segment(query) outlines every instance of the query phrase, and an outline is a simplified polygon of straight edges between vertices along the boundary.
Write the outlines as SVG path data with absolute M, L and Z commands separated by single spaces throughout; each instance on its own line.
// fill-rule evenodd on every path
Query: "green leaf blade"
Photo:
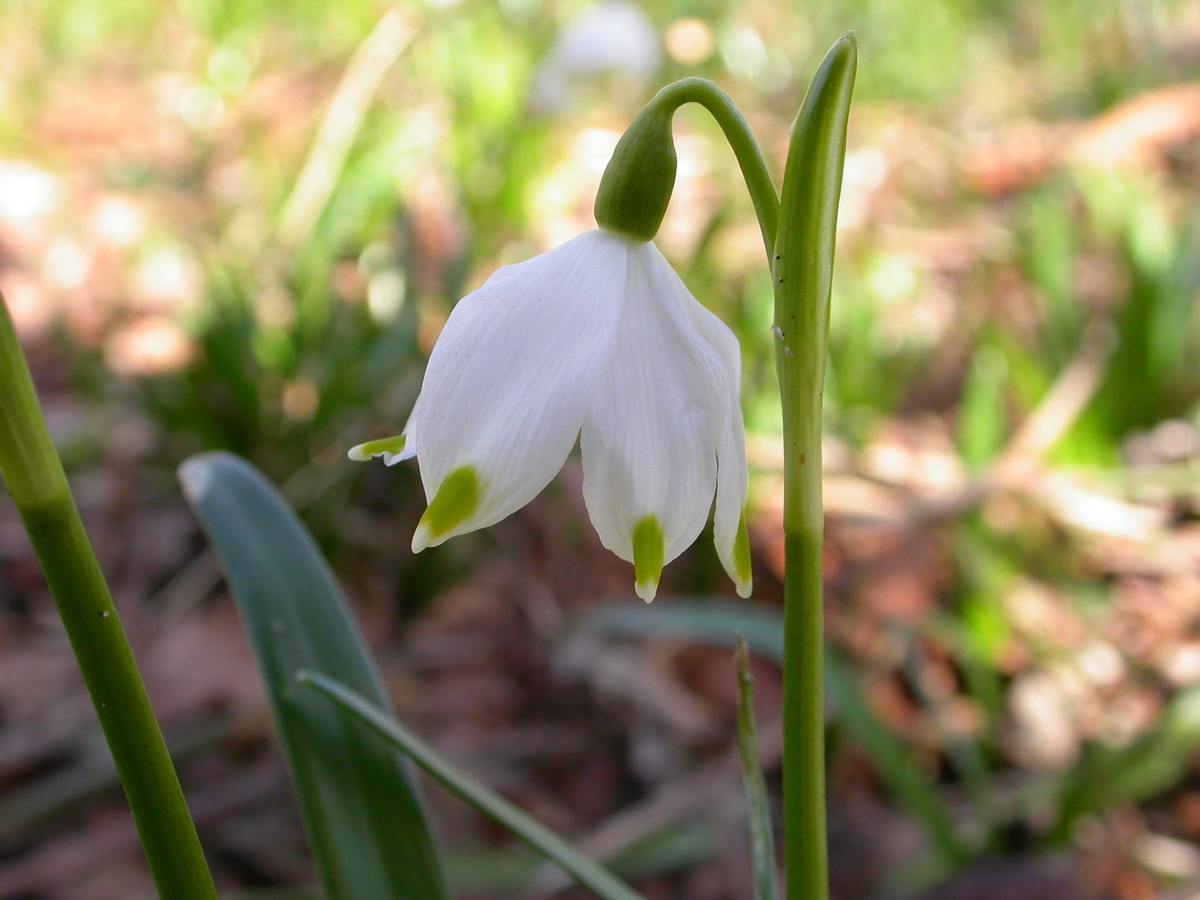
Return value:
M 819 67 L 793 125 L 781 193 L 779 223 L 773 260 L 775 357 L 780 390 L 784 441 L 785 646 L 783 707 L 784 854 L 788 900 L 825 900 L 829 897 L 825 793 L 823 679 L 823 527 L 821 441 L 832 272 L 849 111 L 857 61 L 857 46 L 851 33 L 834 43 Z
M 779 900 L 778 892 L 774 835 L 764 773 L 760 762 L 753 704 L 753 681 L 750 670 L 748 645 L 742 635 L 738 632 L 736 650 L 738 694 L 737 737 L 742 766 L 743 783 L 747 801 L 751 843 L 751 858 L 754 883 L 753 894 L 755 900 Z
M 379 706 L 387 705 L 379 679 L 329 569 L 308 532 L 275 489 L 251 465 L 228 453 L 210 453 L 188 459 L 179 470 L 184 490 L 219 557 L 259 661 L 327 900 L 444 900 L 448 895 L 416 787 L 404 758 L 364 726 L 347 719 L 328 699 L 300 688 L 294 677 L 301 669 L 330 673 Z
M 311 688 L 335 702 L 352 718 L 360 720 L 408 756 L 432 778 L 480 812 L 488 816 L 562 868 L 578 882 L 604 900 L 646 900 L 618 878 L 578 852 L 557 835 L 497 793 L 462 774 L 436 752 L 375 704 L 336 680 L 320 673 L 307 671 L 297 674 L 298 684 Z

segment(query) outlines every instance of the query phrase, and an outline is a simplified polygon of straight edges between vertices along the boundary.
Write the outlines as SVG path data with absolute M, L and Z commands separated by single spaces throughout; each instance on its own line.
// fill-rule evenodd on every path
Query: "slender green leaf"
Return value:
M 832 649 L 825 654 L 824 675 L 831 716 L 868 759 L 874 771 L 900 801 L 924 823 L 944 863 L 960 862 L 970 855 L 962 843 L 935 787 L 923 776 L 909 749 L 880 721 L 867 704 L 848 664 Z M 612 638 L 639 639 L 654 637 L 697 641 L 718 646 L 734 646 L 737 633 L 744 635 L 750 651 L 782 665 L 783 657 L 783 619 L 777 610 L 737 603 L 692 599 L 661 606 L 609 607 L 599 611 L 584 622 L 586 631 Z
M 857 63 L 857 47 L 852 33 L 834 42 L 819 67 L 792 128 L 781 193 L 779 222 L 772 264 L 775 299 L 774 327 L 776 368 L 780 389 L 784 451 L 784 605 L 785 659 L 783 667 L 783 840 L 788 900 L 825 900 L 829 897 L 824 755 L 825 721 L 822 657 L 824 652 L 823 587 L 822 422 L 829 314 L 838 206 L 840 198 L 849 110 Z
M 297 675 L 299 683 L 313 688 L 337 703 L 353 717 L 368 725 L 384 738 L 406 754 L 429 775 L 466 802 L 493 819 L 560 866 L 582 885 L 606 900 L 644 900 L 639 895 L 610 873 L 575 850 L 554 833 L 493 791 L 461 774 L 432 749 L 373 703 L 338 681 L 318 672 L 302 672 Z
M 753 704 L 753 682 L 749 667 L 749 649 L 740 632 L 737 636 L 736 654 L 738 690 L 737 738 L 742 763 L 743 779 L 748 807 L 755 900 L 779 900 L 776 869 L 774 836 L 764 774 L 760 762 Z
M 332 673 L 379 707 L 386 704 L 380 682 L 330 572 L 309 534 L 275 489 L 250 464 L 225 452 L 193 456 L 179 469 L 184 490 L 218 554 L 249 633 L 264 676 L 327 900 L 439 900 L 448 896 L 419 798 L 405 759 L 365 727 L 347 718 L 329 700 L 298 688 L 295 677 L 300 669 Z

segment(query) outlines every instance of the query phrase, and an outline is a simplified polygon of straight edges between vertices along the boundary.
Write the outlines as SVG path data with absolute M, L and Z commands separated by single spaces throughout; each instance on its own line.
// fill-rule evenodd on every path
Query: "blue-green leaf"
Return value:
M 333 578 L 310 535 L 271 484 L 247 462 L 224 452 L 191 457 L 179 470 L 184 490 L 218 555 L 248 631 L 267 686 L 298 799 L 327 900 L 441 900 L 448 896 L 417 791 L 405 759 L 366 727 L 342 714 L 329 699 L 300 687 L 294 678 L 301 669 L 329 674 L 379 706 L 387 705 L 380 682 Z

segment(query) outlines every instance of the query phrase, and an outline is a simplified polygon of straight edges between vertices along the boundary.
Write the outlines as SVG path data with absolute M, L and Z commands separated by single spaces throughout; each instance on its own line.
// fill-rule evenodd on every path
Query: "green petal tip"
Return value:
M 450 473 L 443 481 L 422 517 L 413 538 L 413 552 L 419 552 L 427 547 L 437 545 L 450 536 L 477 511 L 482 493 L 480 479 L 475 468 L 469 465 L 459 467 Z
M 406 442 L 406 438 L 404 434 L 366 442 L 351 448 L 347 454 L 352 461 L 367 461 L 375 457 L 383 456 L 387 464 L 392 464 L 405 448 Z
M 635 571 L 635 589 L 639 597 L 648 603 L 652 601 L 656 594 L 664 562 L 664 542 L 662 529 L 656 517 L 652 515 L 640 520 L 634 528 L 632 542 Z
M 744 510 L 740 517 L 733 550 L 734 579 L 738 595 L 743 598 L 749 597 L 752 589 L 752 569 L 746 515 Z

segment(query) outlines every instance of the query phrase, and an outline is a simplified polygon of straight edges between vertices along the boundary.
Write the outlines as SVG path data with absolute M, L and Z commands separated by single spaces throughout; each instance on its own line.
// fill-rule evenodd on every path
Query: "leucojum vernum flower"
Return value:
M 580 439 L 587 507 L 603 544 L 634 565 L 637 593 L 653 598 L 663 566 L 697 538 L 715 502 L 714 531 L 719 556 L 743 597 L 752 586 L 744 510 L 747 486 L 738 343 L 731 332 L 695 300 L 653 244 L 675 181 L 672 113 L 684 102 L 699 102 L 716 118 L 742 169 L 762 234 L 775 297 L 773 333 L 782 412 L 784 569 L 782 763 L 785 889 L 788 900 L 828 900 L 823 623 L 822 399 L 838 205 L 857 52 L 852 34 L 835 41 L 815 75 L 791 130 L 781 189 L 776 189 L 757 144 L 731 99 L 710 82 L 690 77 L 661 89 L 621 138 L 595 201 L 599 228 L 535 259 L 501 269 L 456 306 L 430 358 L 423 387 L 403 434 L 353 448 L 351 458 L 418 459 L 429 504 L 412 540 L 415 551 L 496 522 L 532 499 L 552 478 Z M 284 741 L 320 776 L 297 785 L 314 835 L 325 829 L 337 838 L 313 844 L 331 896 L 364 885 L 371 896 L 442 896 L 442 876 L 414 799 L 413 816 L 398 810 L 415 864 L 396 867 L 393 835 L 374 812 L 362 819 L 362 781 L 327 778 L 347 770 L 342 749 L 311 738 L 336 726 L 325 707 L 293 704 L 298 683 L 325 692 L 445 783 L 608 900 L 638 900 L 639 895 L 516 810 L 456 773 L 371 701 L 319 671 L 335 662 L 383 699 L 330 575 L 294 515 L 253 468 L 224 454 L 206 454 L 185 464 L 184 484 L 220 554 L 237 547 L 222 560 L 243 610 L 272 625 L 250 629 L 272 691 Z M 202 848 L 123 630 L 45 423 L 11 317 L 0 296 L 0 470 L 43 567 L 114 758 L 160 895 L 181 900 L 217 900 Z M 739 679 L 756 896 L 777 897 L 771 816 L 754 747 L 749 672 L 743 646 Z M 279 540 L 245 541 L 264 523 L 277 529 Z
M 744 510 L 747 486 L 744 429 L 739 403 L 739 347 L 731 332 L 695 300 L 652 243 L 675 185 L 672 115 L 683 103 L 698 102 L 713 115 L 738 160 L 762 234 L 775 299 L 772 329 L 782 417 L 784 578 L 782 755 L 785 883 L 787 900 L 829 900 L 824 748 L 822 405 L 837 215 L 857 48 L 850 33 L 835 42 L 819 66 L 791 130 L 781 188 L 777 190 L 752 132 L 731 99 L 713 83 L 690 77 L 664 87 L 642 110 L 620 140 L 601 182 L 594 210 L 599 228 L 535 259 L 499 270 L 455 307 L 431 355 L 420 395 L 402 435 L 354 447 L 351 458 L 417 459 L 429 505 L 412 540 L 415 551 L 498 521 L 532 499 L 559 470 L 579 437 L 588 510 L 604 546 L 634 564 L 637 593 L 649 601 L 656 592 L 662 567 L 697 538 L 715 501 L 714 534 L 719 556 L 743 597 L 750 592 L 751 576 Z M 776 896 L 770 817 L 765 800 L 753 820 L 757 894 Z
M 650 238 L 656 233 L 674 180 L 675 158 L 666 117 L 667 136 L 632 127 L 614 155 L 596 201 L 597 228 L 531 260 L 501 268 L 455 306 L 431 354 L 419 397 L 401 436 L 356 446 L 348 455 L 358 461 L 381 455 L 389 465 L 416 456 L 429 505 L 412 539 L 414 552 L 501 520 L 533 499 L 562 467 L 578 436 L 582 456 L 584 500 L 603 546 L 635 565 L 635 591 L 647 602 L 655 596 L 662 568 L 696 540 L 714 509 L 714 538 L 719 558 L 743 597 L 751 592 L 751 568 L 744 512 L 748 482 L 743 419 L 739 401 L 740 349 L 733 332 L 695 299 Z

